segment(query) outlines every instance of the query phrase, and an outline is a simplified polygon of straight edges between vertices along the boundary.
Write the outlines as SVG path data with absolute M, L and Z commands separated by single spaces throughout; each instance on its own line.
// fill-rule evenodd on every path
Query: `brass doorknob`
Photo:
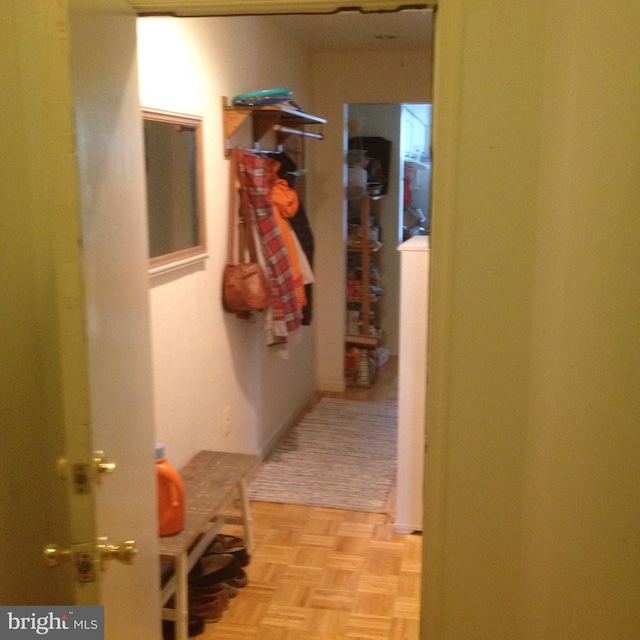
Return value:
M 118 545 L 111 545 L 106 537 L 98 537 L 97 549 L 101 564 L 102 571 L 106 569 L 107 564 L 110 560 L 115 559 L 127 565 L 132 565 L 138 552 L 135 541 L 131 540 L 124 541 Z
M 93 567 L 99 562 L 103 572 L 107 567 L 108 562 L 113 559 L 117 560 L 127 565 L 132 565 L 138 552 L 135 541 L 127 540 L 118 545 L 111 545 L 106 537 L 99 537 L 95 544 L 90 543 L 73 545 L 71 549 L 66 549 L 56 544 L 47 544 L 43 550 L 43 560 L 45 567 L 54 568 L 67 561 L 71 560 L 80 581 L 88 581 L 86 577 L 94 573 Z

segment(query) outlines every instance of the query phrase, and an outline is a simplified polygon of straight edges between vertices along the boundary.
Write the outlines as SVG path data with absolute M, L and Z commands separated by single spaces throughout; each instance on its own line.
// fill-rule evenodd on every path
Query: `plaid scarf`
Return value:
M 247 195 L 248 212 L 251 219 L 256 220 L 267 268 L 271 299 L 274 312 L 274 324 L 283 323 L 288 333 L 296 329 L 301 325 L 301 308 L 297 297 L 294 278 L 289 257 L 277 224 L 273 217 L 271 188 L 268 182 L 265 158 L 243 149 L 240 156 L 239 168 L 241 184 Z M 281 334 L 276 328 L 276 334 Z

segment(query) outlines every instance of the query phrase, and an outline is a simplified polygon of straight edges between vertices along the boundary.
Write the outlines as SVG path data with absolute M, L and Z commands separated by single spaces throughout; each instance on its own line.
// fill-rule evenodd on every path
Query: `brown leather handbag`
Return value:
M 263 310 L 270 304 L 269 287 L 265 274 L 257 261 L 255 244 L 251 221 L 246 203 L 246 194 L 242 192 L 238 172 L 238 151 L 234 149 L 231 155 L 229 234 L 228 243 L 228 261 L 223 272 L 223 306 L 226 312 L 242 314 L 255 310 Z M 239 215 L 238 214 L 238 192 L 241 193 Z M 236 227 L 238 231 L 238 241 L 236 244 Z

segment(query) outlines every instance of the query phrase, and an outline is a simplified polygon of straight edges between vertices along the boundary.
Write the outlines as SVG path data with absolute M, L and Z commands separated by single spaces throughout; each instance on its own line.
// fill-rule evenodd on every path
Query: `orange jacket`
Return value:
M 299 200 L 297 192 L 288 185 L 287 181 L 276 176 L 281 164 L 271 157 L 267 162 L 268 177 L 272 196 L 274 217 L 278 225 L 288 255 L 292 270 L 298 299 L 301 307 L 304 307 L 307 303 L 302 275 L 298 259 L 297 250 L 293 236 L 293 232 L 287 219 L 292 217 L 298 212 Z

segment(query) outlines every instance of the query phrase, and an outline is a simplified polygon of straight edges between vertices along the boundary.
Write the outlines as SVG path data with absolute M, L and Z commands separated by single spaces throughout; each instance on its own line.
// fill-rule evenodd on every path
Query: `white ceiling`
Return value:
M 433 23 L 433 11 L 429 9 L 411 9 L 395 12 L 373 13 L 362 13 L 355 11 L 349 11 L 326 15 L 289 15 L 265 16 L 268 20 L 272 21 L 288 32 L 298 37 L 314 51 L 392 50 L 430 47 Z M 384 39 L 375 37 L 384 35 Z

